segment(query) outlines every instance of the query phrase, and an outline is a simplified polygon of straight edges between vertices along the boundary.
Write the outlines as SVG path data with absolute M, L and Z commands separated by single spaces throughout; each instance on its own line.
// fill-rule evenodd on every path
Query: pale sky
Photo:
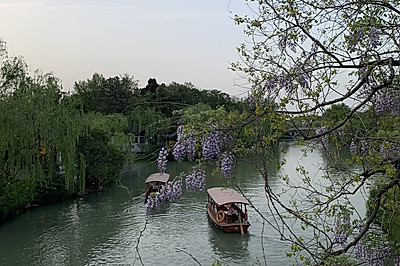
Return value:
M 144 88 L 149 78 L 156 78 L 159 84 L 164 83 L 168 84 L 174 81 L 179 83 L 190 82 L 200 89 L 217 89 L 230 94 L 245 96 L 248 87 L 237 86 L 246 82 L 229 69 L 230 62 L 240 61 L 236 48 L 247 39 L 241 28 L 231 20 L 235 13 L 250 13 L 243 0 L 108 0 L 0 0 L 0 37 L 6 41 L 10 56 L 23 56 L 32 70 L 41 69 L 44 73 L 51 72 L 61 80 L 65 90 L 72 90 L 74 82 L 91 78 L 94 72 L 103 74 L 106 78 L 126 73 L 139 81 L 139 86 Z

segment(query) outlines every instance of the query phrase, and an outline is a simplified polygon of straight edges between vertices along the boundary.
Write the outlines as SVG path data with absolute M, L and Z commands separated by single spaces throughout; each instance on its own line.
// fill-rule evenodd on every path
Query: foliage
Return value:
M 391 239 L 395 242 L 400 244 L 400 210 L 399 187 L 397 186 L 392 188 L 388 192 L 384 194 L 381 201 L 382 206 L 379 210 L 377 214 L 376 219 L 377 224 L 381 225 L 382 229 L 389 234 Z M 374 205 L 377 199 L 377 193 L 382 185 L 378 183 L 373 186 L 370 192 L 370 197 L 367 204 L 369 210 L 374 210 Z
M 273 217 L 271 226 L 278 232 L 282 240 L 292 243 L 291 256 L 304 264 L 343 263 L 371 262 L 372 255 L 354 258 L 353 249 L 368 236 L 382 206 L 384 197 L 400 182 L 400 145 L 398 121 L 400 48 L 399 42 L 400 8 L 398 1 L 319 1 L 278 0 L 274 1 L 247 1 L 253 15 L 235 16 L 234 21 L 243 27 L 251 42 L 242 45 L 237 48 L 244 62 L 232 64 L 232 70 L 241 72 L 247 76 L 252 85 L 249 97 L 249 113 L 226 113 L 224 109 L 198 111 L 195 107 L 184 111 L 181 123 L 184 128 L 183 140 L 193 135 L 200 141 L 196 149 L 200 164 L 212 160 L 221 160 L 221 154 L 226 151 L 232 152 L 236 158 L 252 161 L 258 168 L 265 181 L 264 188 L 270 211 L 269 215 L 260 213 L 262 218 Z M 304 155 L 317 149 L 322 150 L 331 163 L 320 166 L 324 179 L 318 184 L 313 183 L 308 171 L 301 166 L 297 168 L 299 178 L 282 175 L 282 182 L 287 185 L 287 189 L 275 192 L 269 183 L 268 155 L 277 141 L 290 128 L 297 130 L 300 136 L 299 143 L 305 145 Z M 381 184 L 369 216 L 358 215 L 349 197 L 374 184 L 377 179 Z M 373 249 L 373 262 L 382 263 L 389 255 L 381 244 Z M 343 147 L 351 151 L 350 157 L 343 156 Z M 293 229 L 294 225 L 309 233 L 303 234 Z M 277 162 L 278 171 L 285 162 Z M 178 153 L 186 149 L 179 146 Z
M 163 143 L 162 135 L 172 132 L 176 129 L 176 124 L 172 123 L 171 119 L 165 117 L 160 111 L 155 111 L 156 108 L 142 105 L 140 105 L 133 108 L 131 112 L 126 116 L 128 121 L 128 132 L 136 136 L 139 136 L 146 140 L 142 147 L 146 151 L 151 151 L 155 148 L 160 147 Z
M 181 84 L 174 82 L 167 85 L 163 84 L 159 85 L 154 81 L 141 90 L 144 98 L 144 102 L 153 103 L 156 110 L 161 112 L 165 117 L 172 117 L 174 110 L 184 109 L 200 103 L 209 105 L 213 110 L 224 105 L 228 108 L 233 109 L 237 108 L 239 104 L 227 94 L 216 90 L 198 90 L 193 84 L 188 82 Z M 151 86 L 151 91 L 148 87 Z
M 329 120 L 333 124 L 343 121 L 350 113 L 352 109 L 345 104 L 343 103 L 340 104 L 334 104 L 323 113 L 322 119 L 325 120 Z
M 131 150 L 132 144 L 132 138 L 134 138 L 133 134 L 129 133 L 128 128 L 128 118 L 124 115 L 119 113 L 107 115 L 103 115 L 99 113 L 88 113 L 83 116 L 82 122 L 86 124 L 88 129 L 92 129 L 102 131 L 109 136 L 109 142 L 104 144 L 113 146 L 116 149 L 124 153 L 126 160 L 133 159 Z
M 213 263 L 212 266 L 221 266 L 222 265 L 220 261 L 216 259 Z
M 101 188 L 102 184 L 106 184 L 118 177 L 125 163 L 125 158 L 123 152 L 110 143 L 110 136 L 105 131 L 98 129 L 90 129 L 87 133 L 81 136 L 77 148 L 78 153 L 83 154 L 86 167 L 86 181 L 85 188 L 91 190 L 97 190 Z
M 13 182 L 8 182 L 0 188 L 0 222 L 5 220 L 15 215 L 20 213 L 25 208 L 26 204 L 33 201 L 35 197 L 35 184 L 34 180 L 30 179 L 24 179 Z
M 138 93 L 137 81 L 127 75 L 111 77 L 106 79 L 102 75 L 95 73 L 90 80 L 75 82 L 74 87 L 77 96 L 81 99 L 84 111 L 87 112 L 99 112 L 104 114 L 123 113 L 127 113 L 135 98 L 135 92 Z
M 6 56 L 1 58 L 0 85 L 0 121 L 2 125 L 0 132 L 0 195 L 1 209 L 19 212 L 16 208 L 20 208 L 33 201 L 37 192 L 44 192 L 52 187 L 54 177 L 62 172 L 64 189 L 72 193 L 78 189 L 80 182 L 76 165 L 77 158 L 76 153 L 76 144 L 83 127 L 81 120 L 80 112 L 74 108 L 72 103 L 61 90 L 60 81 L 51 74 L 41 74 L 38 70 L 31 76 L 27 66 L 23 59 L 19 57 L 10 58 Z M 14 204 L 10 199 L 10 195 L 14 197 Z
M 50 74 L 43 74 L 38 70 L 32 74 L 22 57 L 13 57 L 9 58 L 5 42 L 0 38 L 0 121 L 2 125 L 0 133 L 0 209 L 2 217 L 9 216 L 22 210 L 25 205 L 50 202 L 89 190 L 96 190 L 118 175 L 125 161 L 136 159 L 132 150 L 136 137 L 143 137 L 146 147 L 142 147 L 144 151 L 151 152 L 164 146 L 164 135 L 170 135 L 176 130 L 178 117 L 172 115 L 175 110 L 193 105 L 199 102 L 205 102 L 214 108 L 218 106 L 234 106 L 238 104 L 226 94 L 215 90 L 199 91 L 192 83 L 179 84 L 174 82 L 168 85 L 160 84 L 152 77 L 145 88 L 139 90 L 137 81 L 127 75 L 106 78 L 98 72 L 85 81 L 79 81 L 74 84 L 74 92 L 71 96 L 63 92 L 60 80 Z
M 245 31 L 253 41 L 250 47 L 244 44 L 238 48 L 246 64 L 233 64 L 232 69 L 246 73 L 253 85 L 249 102 L 255 109 L 255 114 L 274 118 L 274 128 L 281 129 L 279 125 L 290 121 L 293 128 L 299 126 L 294 122 L 300 120 L 310 130 L 301 132 L 302 144 L 310 145 L 306 152 L 322 148 L 332 162 L 323 169 L 326 183 L 314 185 L 304 168 L 297 168 L 304 183 L 288 187 L 287 192 L 293 191 L 302 196 L 300 206 L 295 198 L 286 203 L 269 187 L 267 169 L 260 170 L 266 180 L 265 189 L 270 202 L 279 206 L 291 217 L 298 218 L 305 230 L 313 230 L 314 239 L 305 239 L 302 235 L 290 230 L 290 223 L 285 223 L 285 217 L 280 211 L 272 212 L 282 223 L 276 223 L 275 228 L 282 234 L 282 238 L 298 246 L 295 253 L 308 256 L 303 261 L 318 264 L 331 257 L 351 253 L 352 249 L 369 230 L 376 219 L 376 213 L 381 210 L 382 196 L 399 183 L 397 146 L 400 140 L 397 136 L 398 129 L 393 127 L 391 132 L 381 133 L 384 114 L 396 120 L 398 112 L 395 107 L 398 87 L 399 64 L 399 5 L 398 1 L 358 1 L 350 3 L 343 1 L 323 1 L 316 4 L 311 1 L 248 1 L 255 12 L 254 16 L 235 16 L 235 23 L 245 25 Z M 354 207 L 347 197 L 375 182 L 375 178 L 381 179 L 382 187 L 368 218 L 353 218 Z M 338 227 L 336 217 L 347 217 L 349 214 L 353 219 L 349 225 Z M 349 160 L 341 156 L 342 147 L 350 148 L 353 158 Z M 263 146 L 271 144 L 270 133 L 260 139 Z M 268 102 L 272 98 L 278 106 L 277 110 L 270 108 Z M 361 231 L 354 230 L 353 224 L 361 225 Z M 351 167 L 356 163 L 362 164 L 362 169 Z M 391 109 L 384 108 L 390 99 Z M 351 108 L 345 106 L 346 102 L 351 104 Z M 338 239 L 343 234 L 347 237 Z M 281 177 L 287 181 L 286 176 Z

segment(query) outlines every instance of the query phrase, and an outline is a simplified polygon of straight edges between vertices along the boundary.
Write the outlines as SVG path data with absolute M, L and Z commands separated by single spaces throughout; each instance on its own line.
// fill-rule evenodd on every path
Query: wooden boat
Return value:
M 151 193 L 159 192 L 161 188 L 162 185 L 166 185 L 167 181 L 168 182 L 170 175 L 171 174 L 165 173 L 154 173 L 150 175 L 149 175 L 146 180 L 145 182 L 146 186 L 145 198 L 145 202 L 146 204 L 147 200 Z
M 249 203 L 245 198 L 236 191 L 232 189 L 228 188 L 217 187 L 215 188 L 211 188 L 207 190 L 208 194 L 207 212 L 209 218 L 215 226 L 219 228 L 225 232 L 234 232 L 244 234 L 248 229 L 250 225 L 247 215 L 247 206 Z

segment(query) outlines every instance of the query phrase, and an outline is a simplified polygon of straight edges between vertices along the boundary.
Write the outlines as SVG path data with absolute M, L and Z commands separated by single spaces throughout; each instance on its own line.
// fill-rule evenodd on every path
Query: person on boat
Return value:
M 157 192 L 158 188 L 158 183 L 154 184 L 151 184 L 150 194 L 152 192 Z
M 151 194 L 152 193 L 153 193 L 158 191 L 157 184 L 150 183 L 152 184 L 149 185 L 149 187 L 146 191 L 145 196 L 145 203 L 146 203 L 148 198 Z
M 232 204 L 228 210 L 227 217 L 228 215 L 228 220 L 231 220 L 232 222 L 237 221 L 238 217 L 238 213 L 236 207 L 234 203 L 232 203 Z

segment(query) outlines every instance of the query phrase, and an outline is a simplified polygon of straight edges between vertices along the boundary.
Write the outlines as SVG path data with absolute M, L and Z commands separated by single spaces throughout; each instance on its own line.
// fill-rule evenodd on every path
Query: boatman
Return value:
M 228 210 L 228 214 L 227 212 L 228 217 L 231 217 L 232 221 L 236 221 L 238 219 L 238 215 L 237 211 L 235 207 L 236 207 L 234 203 L 233 202 Z

